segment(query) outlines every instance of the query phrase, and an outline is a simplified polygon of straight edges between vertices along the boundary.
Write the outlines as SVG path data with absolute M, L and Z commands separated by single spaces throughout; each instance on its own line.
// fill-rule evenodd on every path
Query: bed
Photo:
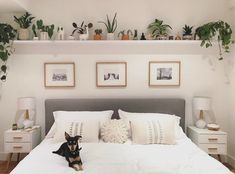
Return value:
M 45 138 L 40 145 L 35 148 L 26 158 L 21 161 L 18 165 L 11 173 L 14 174 L 33 174 L 50 173 L 63 174 L 67 173 L 102 174 L 182 174 L 206 174 L 210 173 L 217 174 L 231 174 L 231 172 L 219 162 L 201 150 L 189 140 L 185 134 L 184 134 L 181 139 L 178 139 L 176 145 L 159 145 L 161 144 L 143 145 L 133 144 L 130 140 L 123 144 L 105 143 L 101 141 L 98 143 L 81 143 L 82 149 L 81 157 L 83 161 L 84 170 L 77 172 L 67 166 L 65 159 L 57 155 L 50 153 L 58 148 L 62 144 L 53 142 L 51 138 Z M 170 114 L 174 114 L 181 117 L 180 126 L 185 130 L 185 103 L 184 99 L 180 99 L 176 98 L 177 99 L 50 99 L 45 101 L 45 114 L 46 118 L 45 129 L 45 134 L 49 131 L 54 121 L 53 118 L 53 112 L 59 110 L 65 110 L 69 111 L 80 110 L 91 110 L 89 111 L 105 110 L 109 109 L 114 110 L 113 118 L 118 118 L 117 110 L 120 108 L 130 112 L 157 112 Z

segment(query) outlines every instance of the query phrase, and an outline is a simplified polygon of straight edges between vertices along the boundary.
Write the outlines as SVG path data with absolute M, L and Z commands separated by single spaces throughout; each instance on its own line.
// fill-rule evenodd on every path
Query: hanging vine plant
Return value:
M 217 44 L 218 42 L 219 52 L 219 60 L 223 60 L 223 53 L 229 53 L 231 45 L 234 44 L 234 40 L 232 40 L 232 34 L 233 32 L 229 24 L 223 21 L 218 21 L 216 22 L 212 22 L 205 24 L 201 26 L 196 29 L 195 36 L 198 36 L 201 41 L 202 39 L 201 46 L 201 47 L 205 47 L 208 48 L 213 46 L 213 41 L 216 40 Z
M 13 52 L 13 40 L 15 39 L 16 35 L 16 31 L 12 26 L 8 24 L 0 23 L 0 81 L 4 82 L 5 80 L 6 82 L 7 71 L 7 67 L 6 63 L 9 57 Z

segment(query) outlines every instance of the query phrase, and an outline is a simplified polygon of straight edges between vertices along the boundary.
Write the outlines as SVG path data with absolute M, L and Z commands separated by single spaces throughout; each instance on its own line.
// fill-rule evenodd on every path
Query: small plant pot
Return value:
M 89 36 L 88 34 L 80 34 L 79 36 L 79 40 L 88 40 Z
M 102 36 L 99 34 L 95 34 L 94 36 L 94 40 L 102 40 Z
M 49 37 L 47 32 L 40 32 L 40 40 L 49 40 Z
M 20 28 L 18 31 L 19 37 L 18 35 L 19 39 L 20 40 L 29 40 L 30 34 L 28 29 L 26 29 Z
M 123 35 L 122 36 L 122 40 L 129 40 L 129 35 L 125 34 Z
M 38 39 L 39 41 L 39 37 L 33 37 L 33 40 L 37 41 Z
M 183 40 L 193 40 L 193 36 L 191 35 L 184 35 L 183 38 Z
M 155 38 L 158 40 L 167 40 L 168 38 L 168 37 L 164 35 L 160 35 Z
M 115 36 L 114 33 L 107 33 L 107 40 L 115 40 Z

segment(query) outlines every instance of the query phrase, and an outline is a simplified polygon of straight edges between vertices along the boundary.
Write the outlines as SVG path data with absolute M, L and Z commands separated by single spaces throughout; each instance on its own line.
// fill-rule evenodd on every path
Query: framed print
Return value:
M 59 62 L 55 63 L 49 62 L 51 63 L 44 63 L 44 83 L 45 87 L 75 87 L 75 63 L 71 62 Z
M 181 70 L 181 62 L 179 61 L 151 61 L 153 62 L 149 62 L 149 85 L 150 87 L 167 86 L 180 86 Z
M 127 85 L 127 63 L 125 62 L 97 62 L 96 65 L 96 83 L 97 87 L 126 87 Z

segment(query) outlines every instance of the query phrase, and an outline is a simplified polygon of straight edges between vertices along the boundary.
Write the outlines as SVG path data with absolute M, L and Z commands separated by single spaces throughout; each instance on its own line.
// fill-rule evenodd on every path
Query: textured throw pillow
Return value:
M 175 124 L 175 120 L 166 118 L 167 119 L 151 120 L 144 121 L 138 120 L 132 120 L 131 123 L 132 139 L 134 143 L 139 144 L 165 144 L 172 145 L 176 143 L 176 139 L 174 130 Z
M 64 132 L 67 132 L 70 136 L 74 136 L 78 135 L 82 136 L 81 142 L 91 143 L 89 142 L 95 143 L 99 142 L 99 122 L 95 121 L 70 121 L 58 120 L 55 122 L 56 126 L 56 130 L 55 134 L 53 138 L 54 142 L 63 142 L 65 141 Z
M 128 137 L 128 131 L 127 126 L 124 120 L 120 119 L 120 120 L 113 119 L 106 122 L 101 126 L 101 137 L 104 142 L 115 143 L 125 143 L 127 141 Z

